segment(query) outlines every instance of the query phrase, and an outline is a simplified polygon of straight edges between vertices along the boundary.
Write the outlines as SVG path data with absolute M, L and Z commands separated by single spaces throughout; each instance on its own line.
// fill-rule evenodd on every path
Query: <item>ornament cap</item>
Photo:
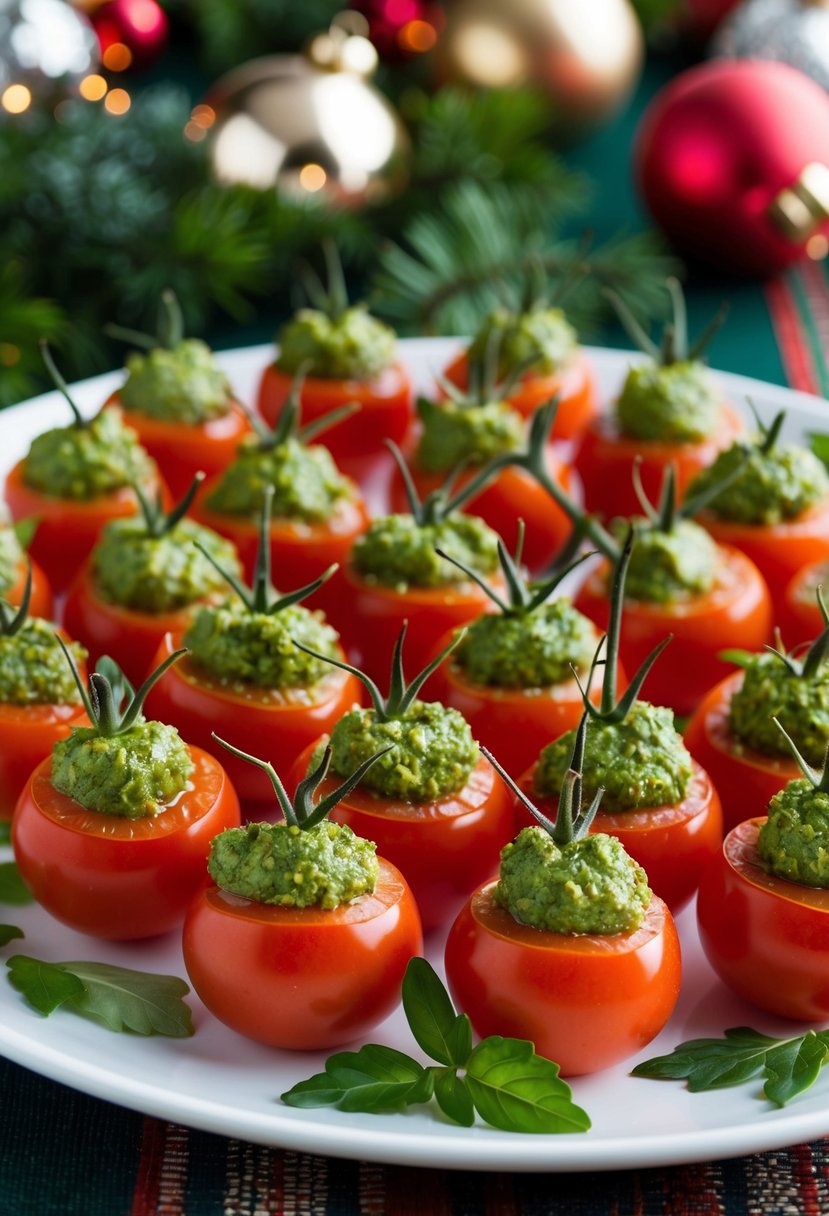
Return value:
M 769 217 L 782 234 L 794 243 L 801 243 L 814 233 L 829 216 L 829 166 L 819 162 L 811 162 L 804 167 L 796 181 L 779 192 L 770 205 L 768 211 Z

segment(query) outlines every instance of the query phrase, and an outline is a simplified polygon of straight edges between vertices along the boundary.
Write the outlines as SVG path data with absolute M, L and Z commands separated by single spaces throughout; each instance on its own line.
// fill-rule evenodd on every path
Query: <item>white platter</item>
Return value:
M 46 1020 L 33 1012 L 7 983 L 0 983 L 0 1054 L 57 1081 L 124 1106 L 206 1130 L 299 1151 L 430 1167 L 522 1171 L 572 1171 L 656 1166 L 735 1156 L 829 1135 L 829 1076 L 781 1111 L 762 1100 L 758 1083 L 704 1094 L 689 1094 L 680 1083 L 631 1078 L 628 1064 L 573 1083 L 574 1096 L 594 1120 L 590 1133 L 555 1137 L 506 1134 L 480 1125 L 468 1130 L 446 1124 L 431 1108 L 387 1116 L 356 1115 L 327 1110 L 299 1111 L 280 1104 L 278 1094 L 322 1067 L 323 1055 L 279 1053 L 247 1041 L 217 1023 L 191 994 L 197 1032 L 191 1040 L 144 1039 L 112 1033 L 60 1010 Z M 719 1034 L 729 1026 L 750 1025 L 771 1034 L 793 1033 L 791 1024 L 762 1016 L 721 987 L 701 954 L 691 909 L 679 918 L 684 967 L 682 996 L 667 1029 L 637 1058 L 649 1058 L 689 1038 Z M 86 958 L 185 976 L 176 935 L 142 944 L 110 945 L 79 935 L 53 921 L 41 908 L 0 908 L 0 919 L 22 926 L 26 941 L 12 943 L 4 954 L 19 952 L 51 960 Z M 829 406 L 813 397 L 743 377 L 718 373 L 723 389 L 739 404 L 748 394 L 763 418 L 788 408 L 787 431 L 794 436 L 829 425 Z M 0 414 L 0 464 L 3 470 L 24 454 L 33 435 L 66 419 L 66 405 L 53 393 Z M 456 343 L 446 339 L 403 342 L 402 353 L 421 388 L 428 389 L 430 373 L 444 365 Z M 243 400 L 252 401 L 259 374 L 271 355 L 268 347 L 224 353 L 222 360 Z M 632 356 L 622 351 L 590 350 L 604 400 L 613 395 Z M 115 374 L 84 382 L 74 390 L 81 408 L 94 412 L 121 379 Z M 371 1038 L 416 1053 L 400 1012 L 378 1028 Z M 433 942 L 430 953 L 438 966 L 441 942 Z

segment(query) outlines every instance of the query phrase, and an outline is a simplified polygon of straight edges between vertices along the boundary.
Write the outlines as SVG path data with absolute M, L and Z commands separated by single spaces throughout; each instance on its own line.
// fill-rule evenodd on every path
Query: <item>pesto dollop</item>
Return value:
M 292 437 L 273 447 L 261 447 L 254 436 L 240 444 L 235 461 L 225 470 L 206 502 L 210 510 L 227 515 L 258 517 L 261 511 L 266 487 L 273 487 L 272 517 L 316 523 L 330 519 L 339 501 L 354 497 L 354 483 L 338 470 L 328 450 L 320 445 L 307 446 Z
M 719 559 L 717 545 L 706 530 L 692 521 L 679 519 L 669 531 L 654 527 L 646 527 L 636 533 L 627 574 L 625 598 L 655 603 L 668 603 L 708 592 L 715 586 Z
M 613 935 L 632 932 L 641 926 L 652 895 L 645 872 L 627 853 L 618 838 L 602 833 L 596 833 L 560 846 L 539 826 L 523 828 L 516 839 L 502 850 L 499 882 L 492 893 L 494 902 L 506 908 L 517 921 L 543 931 L 567 934 L 592 934 Z
M 483 464 L 492 457 L 519 448 L 523 442 L 525 427 L 522 418 L 504 402 L 491 402 L 481 405 L 462 404 L 449 400 L 422 413 L 423 427 L 416 454 L 416 462 L 425 472 L 444 472 L 456 467 L 462 460 L 474 465 Z
M 374 763 L 362 779 L 362 785 L 387 798 L 418 803 L 432 801 L 457 792 L 464 787 L 478 759 L 478 747 L 465 720 L 458 711 L 439 704 L 415 700 L 402 716 L 380 721 L 373 709 L 355 709 L 346 714 L 335 726 L 330 738 L 332 770 L 344 778 L 350 776 L 360 764 L 382 749 L 391 745 L 391 749 Z
M 21 570 L 25 568 L 23 550 L 16 533 L 13 527 L 0 525 L 0 596 L 6 595 L 18 581 L 20 577 Z
M 213 839 L 208 864 L 209 874 L 221 889 L 256 902 L 284 907 L 319 907 L 330 910 L 374 891 L 379 873 L 375 844 L 358 836 L 347 826 L 324 820 L 308 829 L 284 823 L 249 823 L 246 827 L 227 829 Z
M 829 887 L 829 794 L 816 790 L 807 779 L 799 779 L 789 783 L 784 789 L 773 796 L 769 805 L 767 822 L 760 828 L 757 845 L 757 853 L 765 869 L 777 876 L 792 882 L 819 888 Z
M 232 391 L 227 377 L 217 364 L 213 353 L 205 343 L 197 339 L 184 339 L 173 349 L 158 347 L 146 353 L 133 353 L 126 360 L 127 378 L 118 396 L 123 408 L 158 420 L 196 425 L 228 414 L 232 401 Z
M 0 703 L 24 706 L 38 704 L 72 705 L 80 703 L 78 690 L 52 625 L 46 621 L 38 618 L 27 618 L 18 631 L 10 635 L 0 635 Z M 77 664 L 85 661 L 88 652 L 77 643 L 71 643 L 70 648 Z
M 284 325 L 277 336 L 279 354 L 276 363 L 281 371 L 294 376 L 303 367 L 307 375 L 325 379 L 370 379 L 394 362 L 396 337 L 393 330 L 370 314 L 363 305 L 354 305 L 334 317 L 315 309 L 300 309 L 294 318 Z
M 190 660 L 217 680 L 231 687 L 253 686 L 267 689 L 308 688 L 330 673 L 330 666 L 300 650 L 294 643 L 294 639 L 325 655 L 339 656 L 338 635 L 325 621 L 323 615 L 296 604 L 289 605 L 272 614 L 251 611 L 238 599 L 232 598 L 215 605 L 206 605 L 198 609 L 192 623 L 184 636 L 183 643 L 190 651 Z
M 689 488 L 689 493 L 696 493 L 729 476 L 735 476 L 706 506 L 706 510 L 720 519 L 755 525 L 770 525 L 793 519 L 829 495 L 829 476 L 823 463 L 809 450 L 794 444 L 776 445 L 764 452 L 759 444 L 747 448 L 744 443 L 736 442 L 719 454 L 713 464 L 699 473 Z
M 498 568 L 498 536 L 478 517 L 457 514 L 435 524 L 420 526 L 410 514 L 398 514 L 375 519 L 364 534 L 357 538 L 352 550 L 352 560 L 355 571 L 365 580 L 403 591 L 412 586 L 421 588 L 442 587 L 464 582 L 467 576 L 452 563 L 443 559 L 434 551 L 437 547 L 483 576 L 493 575 Z
M 796 741 L 804 759 L 816 766 L 822 765 L 829 742 L 829 663 L 822 663 L 813 676 L 794 675 L 781 660 L 771 653 L 755 655 L 745 669 L 741 683 L 732 697 L 729 712 L 729 728 L 735 740 L 768 756 L 790 756 L 790 749 L 784 736 L 772 719 L 772 715 L 778 718 L 785 731 Z
M 532 612 L 512 615 L 501 613 L 483 615 L 468 625 L 465 637 L 452 654 L 450 662 L 456 665 L 470 682 L 478 685 L 516 689 L 540 688 L 572 679 L 571 663 L 579 672 L 588 668 L 599 637 L 593 623 L 575 608 L 567 598 L 561 597 L 543 604 Z
M 187 519 L 182 520 L 160 537 L 149 536 L 144 518 L 135 516 L 111 521 L 104 528 L 92 556 L 92 569 L 97 589 L 104 599 L 135 611 L 156 614 L 173 612 L 212 596 L 226 593 L 227 583 L 195 544 L 196 540 L 225 568 L 238 577 L 242 573 L 234 545 L 211 530 Z
M 162 813 L 171 802 L 186 789 L 194 767 L 189 751 L 174 727 L 155 721 L 141 720 L 124 732 L 111 736 L 100 735 L 94 727 L 74 727 L 69 737 L 55 744 L 52 759 L 52 782 L 55 788 L 85 807 L 103 813 L 132 818 L 150 817 Z
M 686 361 L 660 365 L 650 362 L 633 367 L 629 371 L 616 405 L 616 414 L 619 427 L 625 436 L 644 440 L 668 442 L 697 442 L 711 436 L 717 427 L 720 416 L 721 404 L 717 389 L 705 365 L 697 361 Z
M 502 374 L 522 365 L 537 373 L 550 374 L 562 366 L 574 353 L 578 342 L 577 333 L 560 308 L 542 306 L 517 314 L 503 308 L 495 310 L 486 317 L 468 352 L 471 360 L 483 358 L 489 348 L 493 333 L 497 331 L 500 336 L 499 355 L 499 366 Z
M 692 774 L 691 757 L 675 728 L 672 710 L 637 700 L 621 723 L 594 721 L 587 735 L 584 759 L 583 797 L 590 802 L 600 787 L 605 789 L 602 807 L 610 812 L 675 805 L 684 799 Z M 559 795 L 572 754 L 575 731 L 570 731 L 542 750 L 536 769 L 534 782 L 536 793 L 543 795 Z
M 119 410 L 106 408 L 85 426 L 70 426 L 49 430 L 35 438 L 24 461 L 23 476 L 25 484 L 50 497 L 84 501 L 98 497 L 138 482 L 147 483 L 154 479 L 156 472 L 154 463 L 140 445 L 135 431 L 125 424 Z

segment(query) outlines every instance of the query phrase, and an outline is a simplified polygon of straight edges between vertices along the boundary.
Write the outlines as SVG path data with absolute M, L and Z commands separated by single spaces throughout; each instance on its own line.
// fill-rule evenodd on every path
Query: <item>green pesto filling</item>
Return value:
M 465 786 L 478 758 L 478 747 L 465 720 L 459 712 L 438 703 L 427 703 L 416 700 L 402 717 L 379 722 L 373 709 L 355 709 L 346 714 L 335 726 L 330 741 L 332 752 L 331 764 L 333 771 L 347 778 L 367 759 L 383 748 L 392 745 L 390 750 L 376 761 L 361 779 L 363 786 L 387 798 L 413 802 L 428 802 L 456 793 Z
M 483 576 L 494 575 L 498 568 L 497 534 L 477 517 L 458 514 L 435 524 L 419 525 L 410 514 L 385 516 L 372 522 L 367 531 L 355 541 L 352 551 L 353 568 L 364 580 L 404 591 L 409 587 L 428 588 L 449 586 L 467 581 L 467 576 L 452 563 L 443 559 L 435 550 L 439 548 Z
M 625 598 L 662 604 L 709 592 L 715 586 L 719 561 L 719 553 L 717 545 L 705 529 L 691 521 L 679 519 L 669 531 L 654 527 L 646 527 L 636 533 L 625 584 Z
M 649 362 L 630 368 L 616 407 L 616 415 L 621 432 L 628 437 L 661 442 L 697 442 L 711 436 L 717 428 L 722 404 L 717 389 L 705 365 L 698 362 L 680 362 L 662 366 Z
M 597 934 L 612 935 L 631 932 L 642 926 L 652 895 L 645 872 L 627 853 L 617 838 L 600 832 L 560 846 L 539 826 L 523 828 L 515 840 L 501 851 L 500 879 L 493 892 L 493 901 L 507 909 L 516 921 L 544 931 L 566 934 Z
M 325 820 L 307 829 L 284 823 L 249 823 L 246 827 L 227 829 L 213 839 L 208 865 L 210 875 L 219 887 L 236 895 L 265 904 L 298 908 L 316 906 L 330 910 L 374 891 L 379 872 L 375 843 L 356 836 L 349 827 Z
M 158 815 L 186 788 L 194 767 L 189 751 L 174 727 L 155 721 L 141 721 L 123 733 L 109 737 L 99 735 L 94 728 L 75 727 L 68 738 L 54 745 L 52 763 L 52 782 L 55 788 L 89 809 L 133 819 Z
M 23 476 L 25 484 L 50 497 L 84 501 L 98 497 L 138 482 L 147 483 L 153 480 L 156 472 L 154 463 L 140 445 L 135 431 L 123 422 L 120 412 L 114 409 L 104 409 L 89 423 L 82 427 L 74 425 L 50 430 L 35 438 L 24 463 Z
M 472 684 L 514 689 L 547 687 L 572 678 L 571 664 L 580 672 L 588 668 L 599 638 L 593 623 L 575 608 L 569 600 L 563 597 L 543 604 L 531 613 L 510 615 L 500 613 L 483 615 L 471 623 L 463 640 L 449 658 Z
M 499 368 L 502 375 L 521 365 L 538 374 L 550 374 L 562 366 L 575 352 L 578 340 L 576 332 L 560 308 L 539 307 L 520 314 L 514 314 L 505 309 L 496 309 L 485 319 L 469 350 L 469 358 L 475 360 L 485 356 L 494 330 L 500 334 Z
M 829 664 L 823 662 L 814 676 L 808 678 L 794 675 L 776 656 L 766 653 L 755 656 L 744 671 L 741 685 L 730 700 L 729 725 L 732 735 L 741 743 L 766 755 L 790 757 L 791 753 L 785 738 L 771 718 L 776 716 L 790 736 L 795 739 L 804 758 L 816 767 L 822 764 L 829 744 Z
M 16 533 L 12 526 L 0 526 L 0 596 L 4 596 L 13 588 L 20 578 L 21 569 L 24 565 L 24 554 Z
M 62 705 L 79 703 L 80 699 L 76 684 L 51 624 L 38 618 L 28 618 L 17 632 L 10 636 L 0 635 L 0 703 L 17 705 L 50 704 Z M 87 657 L 87 651 L 77 643 L 72 643 L 70 649 L 77 663 L 82 663 Z
M 480 406 L 458 404 L 450 400 L 421 413 L 423 428 L 416 455 L 416 463 L 425 472 L 443 472 L 454 468 L 463 461 L 475 465 L 482 464 L 496 455 L 519 448 L 524 440 L 525 425 L 520 416 L 504 402 L 491 402 Z
M 829 476 L 823 463 L 808 449 L 792 444 L 773 447 L 768 453 L 756 446 L 750 447 L 748 458 L 735 478 L 708 503 L 706 509 L 719 519 L 755 525 L 770 525 L 793 519 L 829 494 Z M 746 458 L 746 444 L 738 442 L 719 454 L 714 463 L 696 476 L 688 492 L 695 493 L 733 474 Z
M 213 353 L 205 343 L 196 339 L 186 339 L 172 350 L 159 347 L 145 354 L 133 353 L 126 360 L 128 377 L 119 394 L 120 401 L 125 410 L 134 411 L 158 420 L 197 425 L 228 414 L 232 400 L 232 391 L 227 377 L 217 364 Z
M 320 445 L 306 446 L 293 437 L 274 447 L 262 448 L 254 436 L 240 444 L 235 461 L 225 470 L 207 501 L 209 509 L 222 514 L 259 518 L 266 487 L 273 487 L 272 517 L 316 523 L 329 520 L 339 501 L 353 498 L 354 484 L 338 470 L 328 450 Z
M 760 828 L 757 845 L 757 853 L 765 869 L 780 878 L 812 887 L 829 888 L 829 794 L 818 791 L 804 778 L 789 783 L 784 789 L 773 796 L 769 805 L 767 822 Z
M 303 368 L 306 375 L 326 379 L 369 379 L 394 363 L 396 338 L 392 329 L 369 314 L 364 307 L 357 305 L 349 308 L 336 318 L 329 317 L 326 313 L 311 309 L 302 309 L 277 334 L 279 350 L 277 365 L 283 372 L 293 375 Z
M 211 596 L 226 593 L 227 583 L 194 543 L 198 541 L 224 568 L 240 577 L 241 569 L 234 545 L 211 530 L 187 519 L 181 521 L 161 537 L 148 536 L 144 519 L 136 516 L 112 521 L 105 526 L 93 553 L 93 571 L 97 588 L 104 599 L 135 611 L 158 614 L 176 611 Z
M 339 656 L 338 635 L 325 621 L 321 613 L 311 611 L 297 604 L 287 606 L 274 614 L 252 612 L 239 600 L 234 598 L 217 605 L 206 605 L 198 609 L 194 619 L 183 639 L 190 652 L 191 660 L 214 678 L 232 687 L 250 685 L 265 689 L 309 688 L 331 672 L 331 666 L 303 652 L 294 643 L 294 639 L 325 655 Z
M 691 757 L 675 728 L 672 710 L 639 701 L 632 706 L 625 720 L 619 723 L 593 722 L 587 734 L 584 763 L 583 796 L 589 803 L 601 787 L 605 790 L 602 807 L 609 812 L 677 805 L 685 796 L 692 774 Z M 560 795 L 572 754 L 575 732 L 571 730 L 542 750 L 536 769 L 534 781 L 536 792 L 541 795 Z

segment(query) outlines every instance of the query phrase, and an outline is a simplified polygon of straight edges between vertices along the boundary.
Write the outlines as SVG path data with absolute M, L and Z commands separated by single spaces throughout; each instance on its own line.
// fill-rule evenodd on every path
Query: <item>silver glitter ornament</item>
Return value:
M 710 53 L 716 57 L 775 60 L 801 70 L 829 91 L 829 0 L 745 0 L 719 27 L 710 45 Z

